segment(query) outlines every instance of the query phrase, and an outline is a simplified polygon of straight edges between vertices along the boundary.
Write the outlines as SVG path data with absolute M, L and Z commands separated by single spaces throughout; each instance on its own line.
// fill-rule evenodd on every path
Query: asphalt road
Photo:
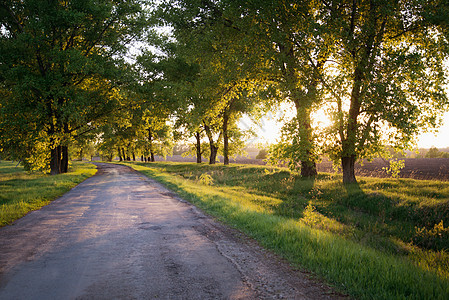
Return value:
M 242 235 L 216 222 L 157 183 L 124 166 L 97 164 L 99 170 L 97 174 L 39 211 L 32 212 L 12 225 L 0 229 L 0 299 L 283 299 L 319 299 L 340 297 L 323 284 L 311 280 L 303 273 L 291 270 L 289 266 Z

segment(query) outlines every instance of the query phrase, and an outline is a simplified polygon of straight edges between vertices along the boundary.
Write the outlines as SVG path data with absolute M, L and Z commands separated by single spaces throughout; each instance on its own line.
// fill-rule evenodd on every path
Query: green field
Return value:
M 324 278 L 338 289 L 360 299 L 449 299 L 449 182 L 397 179 L 359 178 L 358 185 L 344 186 L 339 175 L 321 174 L 315 180 L 303 179 L 285 169 L 269 168 L 259 166 L 237 165 L 232 166 L 161 162 L 149 164 L 137 163 L 130 165 L 141 172 L 160 181 L 186 199 L 223 222 L 244 232 L 294 264 Z
M 73 162 L 68 173 L 52 176 L 38 172 L 34 173 L 29 173 L 23 170 L 23 167 L 19 166 L 15 163 L 6 161 L 0 161 L 0 226 L 4 226 L 25 215 L 29 212 L 40 208 L 62 195 L 78 184 L 96 173 L 96 167 L 92 164 L 77 162 Z

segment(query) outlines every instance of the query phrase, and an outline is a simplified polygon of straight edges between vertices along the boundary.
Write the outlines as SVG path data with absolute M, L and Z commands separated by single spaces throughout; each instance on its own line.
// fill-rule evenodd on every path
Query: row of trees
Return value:
M 113 114 L 127 102 L 125 90 L 131 83 L 129 65 L 124 58 L 129 43 L 143 36 L 148 17 L 138 0 L 115 1 L 75 0 L 66 1 L 6 0 L 0 3 L 0 110 L 0 123 L 1 151 L 16 159 L 21 159 L 30 168 L 38 168 L 50 165 L 51 174 L 67 172 L 68 164 L 68 146 L 106 121 L 108 115 Z
M 190 116 L 201 123 L 188 122 L 196 131 L 202 123 L 210 141 L 211 153 L 214 147 L 208 127 L 211 120 L 223 122 L 221 133 L 225 135 L 228 108 L 236 101 L 245 103 L 233 112 L 254 113 L 254 108 L 269 107 L 283 101 L 291 101 L 296 109 L 296 116 L 284 126 L 282 140 L 271 149 L 272 161 L 285 160 L 294 168 L 300 168 L 302 176 L 315 176 L 318 154 L 326 153 L 337 163 L 341 164 L 344 183 L 355 182 L 354 165 L 357 159 L 368 158 L 378 155 L 389 145 L 400 151 L 411 147 L 416 136 L 423 129 L 437 125 L 439 116 L 449 105 L 444 88 L 446 82 L 444 64 L 448 51 L 448 1 L 406 1 L 372 0 L 330 1 L 243 1 L 239 0 L 201 1 L 174 0 L 162 3 L 159 16 L 163 24 L 172 26 L 176 49 L 171 55 L 186 62 L 196 71 L 196 77 L 183 87 L 192 94 L 178 92 L 185 102 L 183 117 Z M 319 110 L 325 110 L 333 124 L 327 128 L 316 128 L 312 115 Z
M 66 171 L 69 145 L 78 144 L 78 148 L 92 140 L 106 156 L 119 156 L 123 159 L 136 154 L 152 160 L 157 150 L 163 155 L 173 138 L 195 141 L 192 152 L 200 163 L 203 155 L 209 155 L 209 163 L 215 163 L 218 150 L 223 154 L 225 163 L 242 148 L 247 134 L 238 128 L 238 120 L 246 113 L 257 120 L 266 111 L 287 100 L 294 105 L 295 117 L 287 122 L 282 131 L 282 139 L 270 150 L 271 161 L 283 160 L 306 176 L 316 176 L 316 163 L 320 155 L 325 153 L 342 166 L 344 183 L 355 182 L 354 165 L 357 159 L 369 158 L 382 152 L 387 144 L 401 150 L 410 147 L 416 134 L 428 127 L 437 126 L 442 112 L 447 109 L 448 100 L 443 89 L 445 83 L 444 60 L 448 52 L 448 0 L 425 1 L 349 0 L 338 1 L 322 0 L 315 1 L 187 0 L 146 1 L 130 0 L 63 1 L 9 0 L 0 5 L 0 123 L 1 151 L 32 166 L 40 162 L 49 162 L 52 174 Z M 327 128 L 317 127 L 317 111 L 325 112 L 333 123 Z M 133 59 L 125 59 L 132 43 L 143 46 Z M 172 124 L 176 130 L 172 134 L 167 123 Z
M 438 150 L 439 149 L 433 146 L 425 153 L 425 157 L 428 158 L 449 158 L 449 152 L 446 152 Z

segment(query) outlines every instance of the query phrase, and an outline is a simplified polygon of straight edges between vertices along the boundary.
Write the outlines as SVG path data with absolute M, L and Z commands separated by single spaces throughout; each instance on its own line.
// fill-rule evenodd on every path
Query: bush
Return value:
M 440 250 L 449 250 L 449 227 L 444 227 L 443 220 L 437 224 L 430 230 L 424 227 L 422 228 L 415 227 L 415 235 L 413 240 L 416 245 L 429 249 Z
M 266 149 L 261 149 L 256 157 L 256 159 L 266 159 L 267 157 L 268 152 L 267 151 Z

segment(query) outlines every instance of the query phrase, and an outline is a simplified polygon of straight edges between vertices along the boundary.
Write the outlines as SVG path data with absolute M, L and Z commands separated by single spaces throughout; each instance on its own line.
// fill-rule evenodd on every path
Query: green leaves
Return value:
M 128 73 L 122 56 L 127 52 L 127 44 L 142 35 L 143 30 L 147 24 L 144 20 L 145 13 L 138 0 L 120 1 L 101 0 L 97 1 L 28 1 L 9 1 L 0 7 L 0 20 L 2 27 L 0 34 L 0 88 L 6 91 L 0 99 L 2 116 L 0 123 L 3 151 L 19 156 L 32 155 L 32 151 L 23 151 L 12 146 L 17 144 L 14 140 L 19 137 L 26 143 L 22 146 L 33 150 L 36 136 L 45 137 L 48 151 L 62 144 L 66 145 L 85 128 L 109 114 L 118 106 L 124 94 L 118 89 L 124 87 Z M 52 166 L 52 174 L 60 171 L 57 165 Z M 20 121 L 12 123 L 19 116 Z M 8 133 L 15 132 L 17 137 Z M 59 158 L 52 158 L 56 163 Z
M 276 100 L 294 102 L 297 119 L 287 126 L 283 144 L 294 166 L 301 162 L 312 167 L 319 154 L 329 154 L 337 163 L 344 157 L 353 160 L 370 157 L 388 145 L 401 149 L 409 146 L 419 131 L 437 125 L 442 111 L 447 110 L 449 102 L 443 88 L 447 81 L 443 64 L 449 50 L 446 1 L 363 1 L 241 1 L 231 0 L 209 1 L 174 0 L 146 4 L 138 0 L 117 1 L 113 0 L 25 1 L 8 0 L 0 5 L 0 109 L 2 113 L 0 120 L 1 149 L 14 152 L 17 145 L 28 144 L 39 138 L 52 147 L 59 143 L 67 143 L 85 129 L 104 124 L 108 116 L 113 119 L 111 127 L 120 132 L 132 127 L 135 133 L 148 123 L 143 113 L 150 110 L 152 121 L 176 118 L 178 127 L 189 138 L 207 126 L 215 148 L 222 136 L 226 154 L 245 139 L 235 127 L 241 114 L 256 114 L 277 104 Z M 326 129 L 314 129 L 313 113 L 323 109 L 332 117 L 333 123 Z M 146 42 L 140 56 L 126 57 L 129 44 L 139 40 Z M 128 58 L 135 59 L 133 66 Z

